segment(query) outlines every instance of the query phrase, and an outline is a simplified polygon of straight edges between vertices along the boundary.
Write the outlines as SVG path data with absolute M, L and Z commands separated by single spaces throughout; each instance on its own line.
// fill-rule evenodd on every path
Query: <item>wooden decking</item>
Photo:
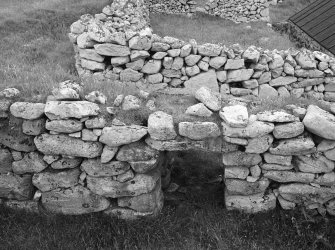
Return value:
M 335 54 L 335 0 L 317 0 L 308 6 L 304 9 L 293 16 L 289 20 L 291 21 L 322 46 L 333 54 Z

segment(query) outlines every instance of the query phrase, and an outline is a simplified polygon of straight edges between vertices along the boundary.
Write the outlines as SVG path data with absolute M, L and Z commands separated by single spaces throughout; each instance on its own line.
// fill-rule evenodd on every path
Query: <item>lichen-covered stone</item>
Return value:
M 258 154 L 251 154 L 240 151 L 237 151 L 233 152 L 223 153 L 223 164 L 226 166 L 253 166 L 259 164 L 262 160 L 261 156 Z
M 101 161 L 97 158 L 95 159 L 88 159 L 83 161 L 81 165 L 81 170 L 86 172 L 89 176 L 100 177 L 106 177 L 119 175 L 124 173 L 130 169 L 130 165 L 126 162 L 116 161 L 111 161 L 107 163 L 101 163 Z
M 11 105 L 10 110 L 11 114 L 16 117 L 18 118 L 22 118 L 28 120 L 32 120 L 41 118 L 44 114 L 45 103 L 39 103 L 19 102 L 15 102 L 15 103 Z
M 179 135 L 187 137 L 193 140 L 201 140 L 207 138 L 216 137 L 220 136 L 220 130 L 217 124 L 216 124 L 212 122 L 180 122 L 179 125 Z
M 49 166 L 46 163 L 43 159 L 43 155 L 42 155 L 37 152 L 31 152 L 27 154 L 26 154 L 22 160 L 13 162 L 12 167 L 13 172 L 17 174 L 33 173 L 37 173 L 42 171 L 43 170 Z
M 296 137 L 298 138 L 285 139 L 278 141 L 277 144 L 270 148 L 269 151 L 271 154 L 282 155 L 298 155 L 306 152 L 307 151 L 312 150 L 316 151 L 314 142 L 313 141 L 310 137 Z
M 74 168 L 74 169 L 59 171 L 51 170 L 53 171 L 45 171 L 38 173 L 34 174 L 32 179 L 33 185 L 39 189 L 40 191 L 45 192 L 50 191 L 57 188 L 67 188 L 75 186 L 78 183 L 80 172 L 79 168 Z
M 174 128 L 173 118 L 172 116 L 161 111 L 158 111 L 151 114 L 150 115 L 148 119 L 148 132 L 153 139 L 158 140 L 170 140 L 176 138 L 177 135 Z
M 107 127 L 103 128 L 99 141 L 109 146 L 113 147 L 131 143 L 139 140 L 147 134 L 147 128 L 142 126 L 136 125 L 131 125 L 129 126 L 115 126 Z
M 89 190 L 81 185 L 76 186 L 71 188 L 63 189 L 57 189 L 47 192 L 42 193 L 42 197 L 41 201 L 44 208 L 49 212 L 73 215 L 83 214 L 102 211 L 106 209 L 110 206 L 109 200 L 93 193 Z
M 102 144 L 98 142 L 85 142 L 80 139 L 75 138 L 64 135 L 55 135 L 43 134 L 35 138 L 34 141 L 38 150 L 43 153 L 49 155 L 54 155 L 52 154 L 61 155 L 72 156 L 77 157 L 94 158 L 100 156 L 103 148 Z

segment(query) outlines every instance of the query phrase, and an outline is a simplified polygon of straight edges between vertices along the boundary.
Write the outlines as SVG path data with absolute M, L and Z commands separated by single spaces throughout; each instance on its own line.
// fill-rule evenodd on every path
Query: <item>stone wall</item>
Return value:
M 148 11 L 144 4 L 138 1 L 136 3 L 124 6 L 115 0 L 112 5 L 104 8 L 102 13 L 94 16 L 88 15 L 82 16 L 80 20 L 72 24 L 69 36 L 76 52 L 76 66 L 81 77 L 93 76 L 101 80 L 128 82 L 134 82 L 138 85 L 144 85 L 169 91 L 173 88 L 174 93 L 188 94 L 192 93 L 201 86 L 206 86 L 224 95 L 267 97 L 286 97 L 292 95 L 296 97 L 306 96 L 329 101 L 335 101 L 335 59 L 323 53 L 316 51 L 290 49 L 283 51 L 274 50 L 270 51 L 252 46 L 244 50 L 238 45 L 228 47 L 215 44 L 205 44 L 199 45 L 193 40 L 187 42 L 171 37 L 160 37 L 152 32 L 148 20 Z
M 146 3 L 150 11 L 151 12 L 155 12 L 173 14 L 186 14 L 190 16 L 196 12 L 200 12 L 212 15 L 231 20 L 235 22 L 243 22 L 258 21 L 260 20 L 265 21 L 269 21 L 269 5 L 273 1 L 263 0 L 241 0 L 237 1 L 233 0 L 196 0 L 198 1 L 190 0 L 174 0 L 170 1 L 158 0 L 145 0 Z
M 169 187 L 169 170 L 167 164 L 166 152 L 192 150 L 221 153 L 224 169 L 225 195 L 221 194 L 228 210 L 235 209 L 250 213 L 267 211 L 275 208 L 278 202 L 283 209 L 292 209 L 299 206 L 315 210 L 322 214 L 328 213 L 335 216 L 335 174 L 334 169 L 335 153 L 335 104 L 331 104 L 328 112 L 312 104 L 306 108 L 291 105 L 286 106 L 284 110 L 272 110 L 251 114 L 247 103 L 236 98 L 225 104 L 220 95 L 205 87 L 199 88 L 194 94 L 199 103 L 187 108 L 186 114 L 196 117 L 202 117 L 202 121 L 182 121 L 175 124 L 174 117 L 162 111 L 152 110 L 145 126 L 131 124 L 127 125 L 117 119 L 118 107 L 129 111 L 129 103 L 134 103 L 135 96 L 117 97 L 112 107 L 106 107 L 107 113 L 98 105 L 106 102 L 105 95 L 96 91 L 83 97 L 82 86 L 74 82 L 67 81 L 60 84 L 47 99 L 47 103 L 14 102 L 19 93 L 17 89 L 6 89 L 0 92 L 1 101 L 0 164 L 0 196 L 2 203 L 6 206 L 37 212 L 44 210 L 51 213 L 76 214 L 99 212 L 125 219 L 134 219 L 145 216 L 156 216 L 163 207 L 163 197 L 162 188 Z M 211 121 L 203 121 L 206 116 Z

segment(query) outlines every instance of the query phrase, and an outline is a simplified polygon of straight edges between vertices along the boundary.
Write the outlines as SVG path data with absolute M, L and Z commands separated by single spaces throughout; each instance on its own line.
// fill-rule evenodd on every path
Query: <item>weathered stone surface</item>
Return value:
M 174 128 L 173 117 L 170 115 L 161 111 L 157 111 L 157 112 L 150 114 L 150 115 L 148 119 L 148 132 L 153 139 L 158 140 L 170 140 L 175 139 L 177 135 Z
M 257 63 L 259 59 L 260 55 L 260 52 L 255 48 L 257 47 L 251 46 L 247 48 L 244 52 L 242 56 L 245 61 L 250 62 Z
M 230 195 L 250 195 L 254 194 L 263 193 L 268 188 L 269 184 L 270 183 L 268 179 L 264 178 L 258 181 L 254 182 L 248 182 L 244 180 L 236 179 L 226 179 L 225 182 L 226 190 L 229 196 Z
M 224 57 L 218 56 L 220 57 L 214 57 L 210 59 L 209 64 L 212 68 L 218 69 L 220 68 L 226 63 L 227 59 L 228 58 Z
M 7 173 L 12 171 L 12 164 L 13 158 L 11 152 L 7 149 L 1 149 L 0 147 L 0 174 L 7 174 Z
M 136 110 L 140 108 L 141 106 L 141 100 L 135 96 L 131 95 L 127 95 L 124 99 L 122 105 L 122 109 L 125 110 Z
M 296 203 L 300 204 L 317 203 L 323 204 L 328 201 L 334 198 L 335 198 L 335 190 L 334 188 L 322 187 L 314 187 L 310 185 L 297 183 L 295 183 L 291 184 L 281 185 L 278 190 L 280 195 L 286 200 Z
M 267 151 L 270 147 L 272 144 L 273 140 L 273 136 L 269 134 L 261 137 L 259 137 L 253 138 L 248 140 L 248 144 L 245 148 L 245 152 L 248 153 L 263 153 Z
M 264 177 L 268 178 L 277 182 L 284 183 L 294 182 L 303 183 L 311 183 L 313 180 L 315 176 L 315 175 L 311 173 L 307 173 L 288 171 L 271 171 L 271 170 L 263 173 Z
M 159 157 L 159 151 L 149 146 L 145 143 L 141 141 L 142 142 L 136 142 L 126 145 L 122 146 L 118 152 L 116 158 L 119 161 L 136 162 L 147 161 L 151 160 L 156 159 Z
M 310 86 L 318 85 L 324 83 L 324 79 L 322 78 L 317 78 L 315 79 L 307 79 L 293 84 L 292 86 L 295 88 L 304 88 Z
M 106 65 L 103 63 L 89 60 L 83 59 L 80 60 L 81 67 L 82 67 L 89 70 L 96 71 L 101 71 L 105 70 Z
M 100 55 L 107 56 L 111 56 L 115 57 L 126 56 L 130 55 L 130 49 L 126 46 L 118 45 L 114 44 L 106 43 L 104 44 L 98 44 L 94 45 L 94 48 L 96 52 Z
M 292 158 L 292 156 L 286 156 L 270 154 L 268 152 L 263 155 L 265 162 L 273 164 L 278 164 L 287 166 L 291 166 Z
M 150 74 L 154 74 L 159 73 L 160 70 L 162 66 L 162 61 L 160 60 L 148 60 L 150 61 L 146 62 L 141 71 L 143 73 Z
M 152 160 L 142 161 L 133 161 L 135 162 L 130 161 L 129 163 L 131 167 L 136 173 L 140 173 L 143 174 L 148 172 L 155 168 L 158 165 L 159 161 L 158 159 L 150 159 Z
M 12 167 L 13 172 L 17 174 L 34 173 L 40 172 L 45 169 L 48 165 L 46 163 L 43 159 L 43 155 L 42 155 L 37 152 L 31 152 L 27 154 L 26 154 L 22 160 L 13 162 Z
M 28 120 L 32 120 L 41 118 L 44 114 L 45 103 L 39 103 L 19 102 L 14 102 L 10 107 L 10 111 L 12 115 L 18 118 L 22 118 Z
M 75 186 L 78 182 L 80 173 L 81 173 L 79 169 L 75 168 L 76 169 L 72 169 L 65 171 L 42 171 L 44 172 L 34 174 L 32 179 L 33 185 L 39 189 L 40 191 L 45 192 L 50 191 L 57 188 L 67 188 Z
M 225 136 L 224 135 L 223 140 L 230 143 L 244 146 L 248 145 L 248 140 L 246 139 L 240 138 L 236 138 Z
M 254 70 L 252 69 L 240 69 L 238 70 L 234 70 L 228 71 L 227 78 L 227 83 L 235 82 L 239 82 L 243 81 L 248 80 L 250 79 L 254 72 Z
M 48 211 L 55 213 L 74 215 L 83 214 L 102 211 L 108 208 L 110 204 L 109 200 L 93 193 L 89 190 L 81 185 L 76 186 L 71 188 L 63 189 L 57 189 L 47 192 L 42 193 L 42 204 L 44 208 Z
M 57 159 L 51 163 L 51 167 L 54 169 L 61 169 L 74 168 L 78 167 L 81 163 L 82 162 L 82 158 L 76 158 L 78 157 L 71 158 L 64 158 L 64 157 L 58 160 Z M 44 157 L 43 159 L 45 160 Z
M 89 176 L 98 177 L 106 177 L 118 175 L 124 173 L 130 169 L 130 165 L 126 162 L 116 161 L 111 161 L 107 163 L 101 163 L 101 161 L 97 158 L 95 159 L 88 159 L 83 161 L 81 165 L 81 170 L 86 172 Z
M 32 184 L 32 179 L 31 175 L 25 175 L 21 176 L 10 174 L 11 175 L 5 174 L 0 174 L 0 197 L 9 199 L 24 200 L 28 200 L 32 198 L 33 194 L 34 188 Z
M 335 147 L 335 141 L 329 140 L 322 140 L 320 144 L 317 147 L 317 151 L 322 152 L 329 151 L 327 150 L 334 149 Z
M 158 183 L 152 192 L 134 197 L 124 197 L 118 198 L 118 206 L 123 207 L 128 207 L 136 211 L 144 213 L 152 213 L 159 208 L 163 207 L 163 193 L 161 189 L 161 185 L 162 184 Z
M 57 120 L 47 121 L 45 126 L 47 130 L 49 130 L 60 133 L 74 133 L 82 130 L 83 128 L 83 123 L 77 120 L 72 119 L 68 119 L 66 120 Z
M 186 114 L 191 115 L 203 117 L 209 117 L 214 113 L 208 109 L 203 103 L 199 103 L 197 104 L 196 104 L 187 108 L 187 110 L 185 112 Z
M 135 50 L 149 50 L 151 48 L 152 42 L 150 38 L 146 36 L 135 36 L 129 40 L 129 48 Z
M 282 111 L 265 111 L 257 114 L 257 118 L 259 121 L 270 122 L 275 122 L 279 123 L 286 122 L 294 122 L 296 119 L 297 118 L 293 115 L 286 113 L 288 112 Z
M 113 159 L 117 152 L 119 148 L 117 147 L 111 147 L 107 145 L 105 145 L 102 152 L 101 157 L 101 163 L 107 163 L 111 161 Z
M 106 104 L 107 100 L 107 99 L 106 95 L 99 91 L 93 91 L 88 94 L 84 96 L 87 101 L 99 104 Z
M 185 62 L 187 66 L 192 66 L 196 65 L 196 64 L 201 58 L 201 56 L 199 55 L 192 55 L 194 54 L 190 55 L 185 58 Z
M 204 104 L 205 106 L 214 111 L 218 111 L 221 107 L 221 95 L 209 88 L 205 87 L 200 87 L 195 93 L 195 98 Z
M 335 161 L 335 149 L 330 149 L 332 150 L 325 151 L 324 154 L 327 158 L 333 161 Z
M 219 56 L 221 52 L 222 48 L 218 45 L 207 43 L 199 46 L 198 47 L 198 54 L 202 55 L 203 56 L 208 56 L 210 57 Z
M 333 172 L 328 172 L 330 173 L 321 174 L 323 175 L 318 175 L 314 181 L 312 182 L 315 183 L 322 186 L 330 186 L 330 187 L 335 185 L 335 173 Z
M 329 161 L 326 157 L 319 155 L 321 156 L 315 157 L 299 156 L 295 156 L 294 159 L 294 165 L 298 167 L 300 172 L 315 173 L 325 173 L 330 172 L 334 170 L 334 162 L 330 160 Z
M 264 212 L 275 209 L 276 205 L 276 199 L 275 194 L 271 193 L 267 195 L 262 194 L 258 194 L 247 196 L 240 196 L 238 195 L 234 196 L 226 195 L 225 198 L 225 204 L 227 209 L 230 210 L 237 210 L 242 211 L 248 213 L 255 213 Z
M 106 123 L 106 119 L 103 117 L 94 117 L 94 118 L 86 120 L 85 123 L 86 128 L 92 129 L 101 128 L 105 127 L 107 122 Z
M 314 105 L 310 105 L 307 110 L 307 112 L 304 119 L 303 120 L 304 125 L 308 131 L 321 137 L 327 139 L 331 140 L 335 140 L 335 116 L 328 112 L 323 110 L 320 108 Z
M 292 77 L 288 76 L 289 77 L 279 77 L 274 79 L 269 82 L 270 86 L 274 87 L 279 86 L 283 86 L 291 84 L 297 82 L 298 79 L 296 77 Z
M 326 207 L 327 211 L 330 215 L 335 216 L 335 199 L 331 200 L 326 203 Z
M 225 65 L 224 69 L 227 70 L 231 70 L 240 69 L 244 67 L 245 66 L 245 62 L 244 59 L 228 59 Z
M 299 138 L 286 139 L 278 141 L 277 145 L 275 145 L 269 149 L 270 154 L 283 155 L 298 155 L 304 152 L 304 151 L 311 150 L 313 149 L 315 145 L 313 141 L 310 137 L 297 137 Z
M 224 170 L 224 175 L 225 179 L 246 179 L 249 174 L 249 168 L 243 167 L 225 167 Z
M 100 55 L 93 49 L 79 49 L 79 55 L 82 59 L 83 58 L 94 61 L 98 62 L 102 62 L 104 61 L 104 57 Z
M 102 144 L 98 142 L 85 142 L 80 139 L 74 138 L 64 135 L 55 135 L 43 134 L 35 138 L 34 141 L 38 150 L 43 153 L 49 155 L 62 155 L 80 157 L 90 158 L 94 158 L 100 156 L 103 148 Z
M 251 138 L 260 137 L 270 133 L 274 130 L 274 126 L 272 123 L 268 123 L 259 121 L 255 121 L 253 122 L 248 124 L 247 127 L 243 128 L 233 128 L 229 126 L 225 123 L 224 122 L 222 123 L 223 129 L 223 135 L 230 137 L 247 138 Z
M 261 165 L 261 168 L 264 170 L 273 170 L 277 171 L 290 170 L 294 168 L 294 166 L 292 165 L 286 165 L 270 163 L 265 163 Z
M 194 94 L 198 89 L 202 87 L 206 87 L 210 89 L 214 92 L 219 93 L 219 86 L 217 80 L 216 74 L 214 70 L 209 70 L 208 72 L 204 72 L 192 77 L 188 80 L 184 82 L 184 85 L 186 89 L 190 94 Z
M 240 151 L 237 151 L 233 152 L 223 153 L 222 158 L 223 156 L 223 161 L 222 161 L 225 166 L 253 166 L 259 164 L 262 160 L 261 156 L 258 154 L 251 154 Z
M 179 135 L 184 136 L 194 140 L 201 140 L 207 138 L 213 137 L 217 137 L 221 135 L 218 125 L 212 122 L 180 122 L 179 125 Z
M 259 98 L 263 99 L 267 99 L 271 98 L 279 96 L 278 95 L 278 93 L 276 89 L 267 84 L 264 84 L 259 86 Z
M 79 119 L 91 116 L 97 116 L 99 113 L 99 107 L 97 104 L 86 101 L 77 101 L 73 102 L 67 101 L 48 101 L 45 106 L 45 110 L 44 111 L 47 117 L 51 120 L 58 120 L 71 118 L 75 118 Z
M 219 113 L 220 117 L 231 127 L 240 128 L 246 127 L 248 124 L 249 119 L 248 112 L 247 108 L 245 106 L 241 105 L 236 105 L 232 106 L 227 106 L 222 108 Z
M 46 122 L 44 118 L 40 119 L 32 120 L 24 120 L 22 124 L 22 132 L 27 135 L 35 135 L 33 136 L 40 135 L 43 131 L 44 133 L 45 127 L 45 122 Z
M 304 126 L 302 122 L 294 122 L 292 123 L 291 123 L 276 125 L 274 129 L 273 134 L 276 139 L 291 138 L 296 137 L 304 132 Z
M 129 126 L 115 126 L 107 127 L 103 128 L 99 141 L 109 146 L 113 147 L 131 143 L 139 140 L 147 134 L 147 128 L 142 126 L 136 125 L 131 125 Z
M 295 208 L 296 206 L 297 205 L 293 202 L 288 201 L 283 198 L 281 198 L 283 197 L 279 195 L 278 198 L 279 204 L 280 204 L 282 209 L 286 210 L 290 210 Z
M 145 140 L 148 145 L 153 148 L 160 151 L 174 151 L 197 150 L 209 152 L 229 152 L 238 150 L 238 145 L 237 145 L 223 141 L 220 137 L 215 138 L 211 138 L 199 141 L 195 141 L 184 137 L 177 137 L 177 139 L 168 141 L 160 141 L 154 140 L 150 137 Z
M 120 80 L 124 82 L 131 81 L 131 82 L 135 82 L 139 80 L 143 77 L 143 73 L 141 73 L 137 71 L 130 68 L 124 69 L 126 70 L 121 71 L 120 76 Z
M 305 52 L 299 52 L 295 59 L 298 64 L 299 65 L 304 69 L 315 69 L 316 67 L 316 62 L 313 55 L 312 57 L 312 55 Z
M 146 174 L 136 174 L 132 180 L 122 183 L 114 180 L 110 177 L 105 177 L 99 178 L 88 176 L 87 179 L 87 187 L 93 192 L 99 195 L 112 198 L 117 198 L 127 196 L 136 196 L 147 193 L 150 193 L 155 187 L 160 180 L 160 171 L 154 170 Z

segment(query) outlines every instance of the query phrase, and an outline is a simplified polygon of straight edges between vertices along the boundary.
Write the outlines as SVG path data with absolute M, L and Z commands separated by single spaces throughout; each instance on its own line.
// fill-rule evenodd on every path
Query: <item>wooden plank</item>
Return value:
M 318 9 L 323 7 L 328 4 L 331 3 L 332 0 L 319 0 L 321 1 L 317 1 L 308 6 L 307 8 L 299 12 L 298 12 L 297 16 L 293 16 L 290 20 L 296 23 L 300 22 L 302 20 L 307 17 L 311 14 L 318 10 Z
M 324 1 L 328 1 L 326 0 L 316 0 L 316 1 L 312 3 L 306 7 L 302 10 L 291 17 L 290 17 L 289 21 L 290 19 L 293 23 L 294 22 L 307 12 L 311 10 L 309 9 L 315 8 L 313 7 L 317 6 Z
M 335 46 L 335 33 L 333 34 L 326 39 L 322 41 L 322 45 L 327 48 L 332 48 L 330 47 Z
M 318 18 L 311 22 L 305 25 L 304 28 L 309 34 L 313 36 L 317 34 L 321 30 L 325 27 L 328 27 L 334 23 L 335 23 L 335 6 L 328 11 L 323 14 L 325 15 L 322 15 L 322 18 Z
M 312 22 L 316 20 L 317 19 L 322 18 L 322 17 L 324 14 L 326 12 L 334 7 L 335 7 L 335 1 L 334 3 L 330 3 L 325 5 L 326 6 L 321 7 L 304 18 L 298 22 L 298 25 L 302 27 L 303 26 L 307 25 L 310 22 Z
M 324 30 L 318 34 L 314 36 L 313 37 L 313 38 L 321 43 L 321 42 L 325 40 L 329 37 L 333 35 L 335 32 L 335 24 L 333 24 L 333 25 Z

